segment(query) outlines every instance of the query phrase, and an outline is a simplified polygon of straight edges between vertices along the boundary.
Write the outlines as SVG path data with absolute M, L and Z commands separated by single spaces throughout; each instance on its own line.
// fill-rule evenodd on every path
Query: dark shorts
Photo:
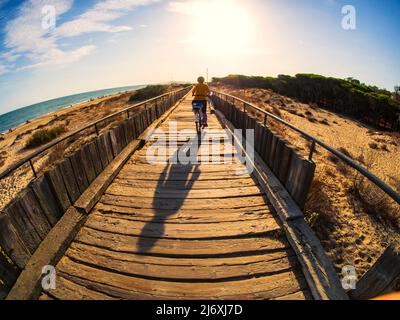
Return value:
M 203 104 L 202 111 L 204 113 L 208 112 L 207 111 L 207 101 L 195 100 L 191 103 L 197 103 L 201 104 L 199 103 Z M 194 112 L 194 107 L 193 110 Z

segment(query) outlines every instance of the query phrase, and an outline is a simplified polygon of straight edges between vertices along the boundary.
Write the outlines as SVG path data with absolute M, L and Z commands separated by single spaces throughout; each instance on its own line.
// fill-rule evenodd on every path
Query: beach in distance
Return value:
M 100 97 L 104 97 L 128 91 L 136 90 L 145 87 L 145 85 L 138 85 L 134 86 L 129 86 L 106 89 L 99 90 L 81 93 L 58 98 L 38 103 L 15 110 L 11 112 L 0 115 L 0 133 L 4 133 L 26 122 L 70 106 L 80 103 L 89 101 Z

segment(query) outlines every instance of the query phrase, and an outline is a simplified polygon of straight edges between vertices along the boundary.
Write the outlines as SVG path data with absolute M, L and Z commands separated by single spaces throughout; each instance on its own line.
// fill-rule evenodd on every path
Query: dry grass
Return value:
M 352 189 L 351 190 L 356 197 L 362 205 L 364 210 L 373 217 L 377 217 L 388 223 L 390 223 L 396 228 L 400 228 L 400 209 L 399 205 L 395 204 L 394 201 L 379 188 L 375 185 L 367 180 L 368 179 L 360 174 L 355 174 L 354 176 Z

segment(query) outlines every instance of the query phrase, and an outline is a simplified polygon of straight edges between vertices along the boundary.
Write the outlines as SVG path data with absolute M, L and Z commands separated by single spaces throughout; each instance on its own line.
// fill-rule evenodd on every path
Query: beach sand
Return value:
M 33 133 L 39 130 L 64 125 L 66 129 L 66 133 L 72 132 L 85 125 L 99 119 L 118 111 L 127 106 L 130 98 L 134 91 L 127 92 L 129 93 L 116 94 L 86 102 L 80 103 L 72 106 L 43 116 L 15 128 L 10 132 L 4 134 L 0 140 L 0 172 L 2 172 L 7 168 L 16 162 L 34 152 L 37 148 L 26 148 L 26 143 Z M 33 175 L 30 169 L 29 165 L 25 165 L 11 175 L 0 181 L 0 191 L 2 195 L 0 198 L 0 209 L 4 207 L 9 201 L 33 179 Z M 35 160 L 35 168 L 40 172 L 49 165 L 49 160 L 56 160 L 58 155 L 61 159 L 65 151 L 62 146 L 55 148 L 46 155 Z M 84 132 L 81 141 L 90 138 L 90 134 Z M 70 150 L 76 149 L 77 141 L 73 145 L 69 145 Z
M 317 234 L 338 271 L 345 265 L 351 265 L 356 267 L 358 277 L 366 272 L 383 252 L 391 241 L 400 240 L 399 229 L 387 223 L 378 217 L 367 213 L 365 209 L 355 198 L 351 191 L 354 183 L 358 176 L 355 171 L 317 147 L 317 151 L 313 157 L 317 167 L 311 201 L 311 209 L 318 210 L 319 218 L 314 228 Z M 371 128 L 354 120 L 319 108 L 315 106 L 301 103 L 275 93 L 269 90 L 253 89 L 240 90 L 226 87 L 220 87 L 216 89 L 232 94 L 252 103 L 280 117 L 325 142 L 329 145 L 346 153 L 352 158 L 360 161 L 374 173 L 398 192 L 400 192 L 400 134 L 384 132 Z M 275 126 L 276 130 L 300 150 L 298 151 L 307 157 L 311 146 L 295 132 L 281 126 Z M 399 205 L 396 204 L 398 216 L 400 218 Z

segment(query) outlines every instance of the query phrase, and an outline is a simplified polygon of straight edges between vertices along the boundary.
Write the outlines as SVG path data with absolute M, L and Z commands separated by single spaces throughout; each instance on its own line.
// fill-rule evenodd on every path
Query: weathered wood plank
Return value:
M 75 176 L 71 163 L 70 158 L 66 159 L 60 163 L 60 169 L 63 180 L 69 197 L 71 203 L 73 204 L 79 197 L 81 193 L 76 179 Z
M 64 277 L 67 275 L 76 281 L 80 279 L 80 283 L 97 291 L 114 296 L 119 296 L 125 299 L 152 298 L 209 299 L 269 299 L 275 297 L 297 292 L 305 287 L 304 278 L 291 272 L 287 272 L 256 278 L 237 281 L 228 281 L 221 283 L 198 283 L 194 286 L 192 282 L 176 282 L 158 281 L 143 279 L 136 277 L 132 277 L 97 269 L 91 267 L 76 263 L 68 259 L 63 259 L 58 266 L 60 272 Z M 101 279 L 109 279 L 105 282 Z M 108 284 L 112 283 L 112 287 Z
M 111 161 L 112 161 L 114 157 L 110 142 L 109 132 L 106 133 L 98 137 L 97 142 L 99 152 L 103 168 L 104 170 L 108 165 Z
M 69 157 L 75 176 L 78 186 L 81 195 L 85 191 L 89 185 L 88 179 L 86 175 L 85 170 L 83 166 L 83 161 L 82 154 L 80 151 L 76 151 L 71 157 Z
M 79 232 L 75 240 L 82 243 L 111 250 L 136 254 L 141 254 L 144 250 L 147 254 L 175 257 L 212 257 L 235 256 L 250 254 L 254 254 L 288 249 L 289 245 L 285 239 L 272 236 L 267 236 L 255 238 L 251 237 L 247 238 L 223 239 L 202 240 L 182 239 L 178 241 L 171 239 L 161 239 L 155 242 L 153 239 L 149 238 L 140 239 L 136 237 L 91 229 L 86 226 Z
M 89 185 L 95 180 L 96 176 L 95 168 L 93 164 L 91 154 L 89 149 L 89 145 L 85 145 L 79 152 L 81 153 L 82 157 L 82 164 L 88 180 Z
M 91 158 L 95 172 L 96 177 L 103 171 L 102 162 L 97 148 L 96 141 L 92 141 L 92 142 L 88 144 L 88 147 Z
M 171 199 L 213 199 L 234 198 L 252 196 L 262 196 L 263 194 L 257 186 L 249 187 L 236 187 L 220 189 L 210 189 L 196 190 L 191 188 L 183 190 L 170 189 L 167 180 L 164 184 L 160 184 L 157 188 L 153 189 L 134 188 L 131 186 L 112 184 L 105 193 L 112 195 L 118 195 L 142 197 L 146 198 Z
M 45 176 L 48 181 L 51 188 L 54 192 L 54 195 L 58 201 L 59 205 L 62 210 L 63 214 L 72 204 L 68 196 L 67 190 L 64 183 L 60 169 L 60 165 L 56 165 L 53 169 L 48 172 L 45 173 Z
M 42 288 L 41 282 L 43 277 L 42 270 L 43 266 L 50 265 L 54 265 L 55 266 L 68 247 L 86 219 L 86 215 L 81 214 L 72 206 L 64 215 L 53 229 L 49 233 L 45 240 L 40 245 L 36 251 L 30 258 L 24 266 L 24 269 L 7 297 L 7 300 L 30 300 L 37 299 L 40 295 Z
M 51 188 L 45 176 L 41 176 L 30 184 L 31 189 L 33 190 L 48 220 L 53 227 L 58 221 L 63 214 L 63 212 L 59 205 L 58 201 L 55 197 Z
M 281 183 L 284 184 L 287 180 L 287 179 L 289 172 L 289 164 L 290 166 L 292 156 L 294 152 L 292 148 L 287 144 L 286 143 L 283 145 L 281 161 L 279 171 L 277 176 Z
M 7 295 L 10 289 L 14 284 L 18 277 L 20 272 L 17 266 L 12 263 L 4 254 L 4 253 L 0 251 L 0 299 L 4 299 L 6 293 Z
M 217 180 L 212 182 L 201 180 L 197 180 L 190 184 L 185 183 L 185 181 L 168 180 L 166 183 L 168 188 L 174 190 L 174 189 L 181 190 L 199 190 L 206 189 L 204 190 L 217 189 L 227 188 L 244 187 L 252 187 L 257 185 L 254 180 L 247 177 L 247 178 L 231 180 Z M 123 178 L 123 176 L 114 179 L 114 184 L 124 186 L 129 186 L 133 188 L 155 189 L 163 185 L 165 183 L 161 183 L 157 180 L 139 180 Z M 164 177 L 160 175 L 160 180 Z
M 33 254 L 38 246 L 42 240 L 29 218 L 26 214 L 19 202 L 19 199 L 17 199 L 8 206 L 5 210 L 6 214 L 9 216 L 10 220 L 14 227 L 16 232 L 25 245 L 25 246 L 29 251 L 30 254 Z
M 275 273 L 288 271 L 297 266 L 298 262 L 294 258 L 293 254 L 288 256 L 287 252 L 282 251 L 251 256 L 216 258 L 202 259 L 157 257 L 128 254 L 77 243 L 73 243 L 65 255 L 77 262 L 93 265 L 103 269 L 107 268 L 119 273 L 163 279 L 196 280 L 202 280 L 206 282 L 217 279 L 242 278 L 253 277 L 260 274 Z
M 37 198 L 34 193 L 31 189 L 27 189 L 20 194 L 19 198 L 19 202 L 27 217 L 30 221 L 35 229 L 41 240 L 45 239 L 45 238 L 52 227 L 41 207 Z
M 105 215 L 94 213 L 87 219 L 86 226 L 99 230 L 116 233 L 135 236 L 157 238 L 190 239 L 202 239 L 243 236 L 256 235 L 269 233 L 280 229 L 275 218 L 263 219 L 259 219 L 244 221 L 224 223 L 210 223 L 206 224 L 207 228 L 203 227 L 199 224 L 192 224 L 188 223 L 184 224 L 164 223 L 148 223 L 137 221 L 132 221 L 128 219 L 122 219 L 120 215 L 116 216 L 111 214 Z
M 108 300 L 114 300 L 116 299 L 107 295 L 94 291 L 70 281 L 61 276 L 56 277 L 57 285 L 56 290 L 51 290 L 45 291 L 53 297 L 58 300 L 70 300 L 74 301 L 91 300 L 107 301 Z M 49 295 L 42 295 L 39 300 L 48 300 Z
M 367 300 L 390 293 L 399 291 L 400 279 L 400 246 L 392 243 L 367 273 L 357 282 L 355 290 L 351 290 L 349 293 L 352 299 L 361 300 Z
M 19 269 L 23 269 L 28 261 L 31 255 L 28 249 L 24 243 L 21 239 L 12 223 L 10 218 L 7 213 L 3 212 L 0 215 L 0 246 L 4 251 L 12 260 L 18 267 Z
M 179 210 L 183 209 L 202 210 L 214 210 L 218 208 L 245 208 L 254 206 L 267 205 L 270 203 L 266 200 L 259 196 L 236 200 L 232 199 L 214 199 L 211 201 L 204 201 L 200 203 L 197 199 L 185 199 L 184 201 L 177 199 L 154 199 L 149 198 L 118 196 L 105 194 L 101 199 L 100 202 L 107 204 L 113 205 L 126 206 L 134 208 L 152 208 L 162 210 Z

